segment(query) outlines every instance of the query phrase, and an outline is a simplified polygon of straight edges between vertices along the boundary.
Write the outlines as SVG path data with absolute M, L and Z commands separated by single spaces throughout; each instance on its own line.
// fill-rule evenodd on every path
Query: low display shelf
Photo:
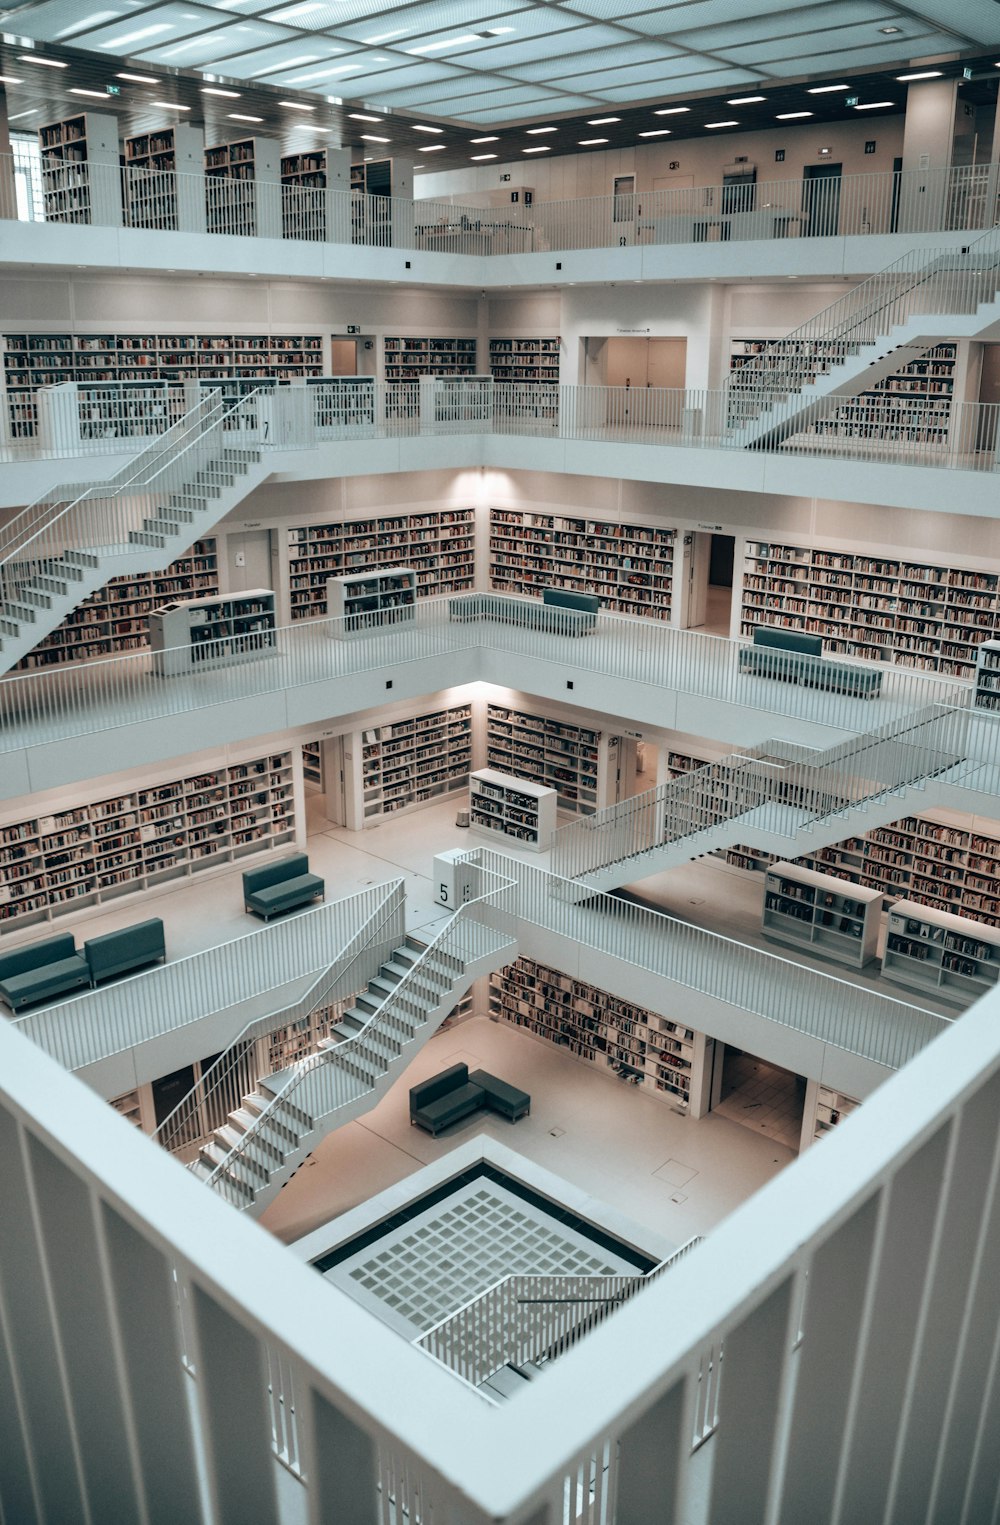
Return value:
M 543 1040 L 564 1047 L 580 1060 L 605 1065 L 621 1078 L 687 1112 L 704 1066 L 704 1037 L 681 1022 L 651 1012 L 558 970 L 519 956 L 516 961 L 490 976 L 489 1005 L 491 1018 L 523 1028 Z
M 882 965 L 884 978 L 927 992 L 932 992 L 964 1005 L 984 994 L 996 984 L 1000 975 L 1000 930 L 913 902 L 898 901 L 889 914 L 886 947 Z
M 847 892 L 842 881 L 789 862 L 777 862 L 768 869 L 765 880 L 762 928 L 767 937 L 803 949 L 808 948 L 824 957 L 854 967 L 861 967 L 875 957 L 882 906 L 881 892 L 852 886 Z
M 326 597 L 328 617 L 338 622 L 329 628 L 330 637 L 342 638 L 361 632 L 397 625 L 414 619 L 417 590 L 416 570 L 406 567 L 388 569 L 333 578 L 326 583 Z
M 470 774 L 470 825 L 477 830 L 514 839 L 524 846 L 537 851 L 548 849 L 557 822 L 557 796 L 555 790 L 488 769 L 482 769 Z
M 153 671 L 160 676 L 177 676 L 261 658 L 276 653 L 275 602 L 272 590 L 256 589 L 239 593 L 172 603 L 150 614 L 150 644 L 153 654 Z
M 993 710 L 1000 709 L 1000 641 L 985 641 L 978 649 L 976 671 L 975 705 L 979 708 Z
M 814 1139 L 818 1140 L 837 1126 L 861 1104 L 858 1100 L 820 1084 L 817 1091 L 815 1116 Z

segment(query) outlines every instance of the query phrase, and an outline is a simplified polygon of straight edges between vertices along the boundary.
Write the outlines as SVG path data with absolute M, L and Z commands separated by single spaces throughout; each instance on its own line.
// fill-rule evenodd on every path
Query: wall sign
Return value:
M 620 327 L 616 329 L 616 334 L 627 335 L 648 335 L 651 331 L 650 327 Z
M 785 158 L 785 151 L 783 148 L 775 149 L 775 162 L 784 162 Z
M 876 153 L 876 140 L 867 140 L 865 143 L 864 151 L 866 155 Z

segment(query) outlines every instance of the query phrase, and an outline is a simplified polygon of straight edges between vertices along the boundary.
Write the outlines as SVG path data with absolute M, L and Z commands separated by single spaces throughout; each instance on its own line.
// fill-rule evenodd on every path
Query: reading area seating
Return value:
M 242 877 L 245 910 L 269 920 L 271 916 L 293 909 L 325 894 L 324 879 L 309 872 L 308 857 L 304 854 L 296 854 L 286 859 L 244 872 Z
M 513 1122 L 530 1112 L 530 1095 L 483 1070 L 469 1072 L 466 1064 L 459 1063 L 410 1089 L 410 1122 L 435 1136 L 445 1128 L 474 1112 L 484 1109 L 495 1112 Z
M 822 637 L 782 627 L 756 626 L 754 630 L 752 646 L 739 651 L 739 672 L 865 698 L 875 698 L 881 690 L 881 674 L 874 669 L 822 657 Z
M 460 595 L 449 600 L 449 619 L 460 622 L 478 619 L 566 636 L 582 636 L 594 632 L 599 605 L 599 597 L 560 589 L 544 589 L 542 602 L 488 593 Z

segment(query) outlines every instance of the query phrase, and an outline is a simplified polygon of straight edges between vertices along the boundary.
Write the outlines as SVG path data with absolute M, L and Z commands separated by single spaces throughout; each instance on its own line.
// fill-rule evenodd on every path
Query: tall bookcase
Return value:
M 490 586 L 501 591 L 529 592 L 549 586 L 598 594 L 606 611 L 669 620 L 671 612 L 675 529 L 665 527 L 493 507 L 490 513 Z
M 131 227 L 203 233 L 207 229 L 204 180 L 204 137 L 202 129 L 187 123 L 177 123 L 125 138 L 125 222 Z
M 427 376 L 472 376 L 477 374 L 477 342 L 475 337 L 453 337 L 387 336 L 384 340 L 384 377 L 387 382 L 414 380 Z
M 38 139 L 41 158 L 42 189 L 45 221 L 49 223 L 91 224 L 101 226 L 121 226 L 122 208 L 118 123 L 116 116 L 88 111 L 39 128 Z
M 1000 708 L 1000 641 L 986 641 L 979 648 L 977 655 L 975 681 L 975 705 L 979 708 L 993 710 Z
M 466 788 L 472 764 L 472 720 L 470 704 L 461 704 L 401 718 L 363 731 L 351 740 L 350 760 L 353 765 L 353 784 L 347 796 L 348 826 L 354 829 L 377 823 L 389 815 L 419 807 Z
M 486 745 L 488 766 L 502 773 L 529 780 L 555 790 L 560 808 L 583 814 L 594 813 L 602 804 L 602 733 L 588 727 L 488 702 L 486 709 Z
M 182 777 L 168 776 L 110 796 L 96 796 L 48 815 L 0 820 L 0 923 L 12 927 L 36 923 L 138 891 L 264 850 L 295 842 L 295 814 L 292 760 L 289 752 L 258 755 Z
M 115 577 L 80 603 L 53 632 L 44 638 L 16 666 L 19 671 L 73 662 L 89 661 L 127 651 L 144 649 L 149 644 L 149 617 L 152 610 L 169 599 L 214 596 L 219 593 L 217 545 L 214 537 L 201 540 L 162 571 L 128 574 Z
M 417 596 L 464 591 L 473 587 L 475 574 L 474 510 L 470 507 L 429 510 L 289 528 L 288 533 L 291 620 L 328 615 L 327 584 L 332 578 L 392 569 L 412 568 L 416 574 Z
M 539 387 L 556 387 L 559 382 L 560 354 L 560 337 L 537 336 L 529 338 L 491 337 L 489 341 L 489 367 L 495 381 L 526 383 Z
M 523 956 L 490 977 L 489 1009 L 492 1018 L 524 1029 L 534 1036 L 560 1046 L 580 1060 L 609 1068 L 622 1079 L 694 1116 L 701 1116 L 706 1104 L 703 1089 L 705 1069 L 705 1038 L 682 1022 L 649 1011 L 590 984 Z
M 381 247 L 391 246 L 394 241 L 405 241 L 412 228 L 413 170 L 409 161 L 396 158 L 364 160 L 350 165 L 350 187 L 352 194 L 352 242 Z
M 979 646 L 998 631 L 1000 574 L 982 569 L 784 543 L 749 540 L 746 547 L 740 633 L 750 636 L 758 624 L 780 625 L 821 635 L 827 652 L 921 668 L 972 680 Z
M 350 224 L 347 212 L 351 176 L 350 149 L 320 148 L 283 155 L 280 162 L 280 175 L 282 191 L 282 237 L 311 241 L 348 241 Z
M 281 238 L 282 234 L 280 155 L 277 143 L 256 136 L 204 148 L 204 162 L 206 181 L 207 227 L 208 232 L 245 237 Z

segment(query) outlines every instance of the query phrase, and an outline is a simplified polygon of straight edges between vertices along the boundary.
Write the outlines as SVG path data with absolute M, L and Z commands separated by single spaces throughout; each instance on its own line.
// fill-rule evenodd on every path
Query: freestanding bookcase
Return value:
M 42 162 L 42 190 L 46 222 L 118 226 L 122 225 L 122 201 L 117 117 L 89 111 L 39 128 L 39 146 Z
M 124 184 L 126 220 L 130 227 L 193 232 L 206 232 L 206 210 L 204 186 L 204 138 L 202 128 L 186 123 L 178 123 L 126 138 Z
M 996 985 L 1000 976 L 1000 929 L 911 901 L 900 900 L 893 906 L 888 919 L 888 931 L 882 974 L 887 979 L 964 1004 L 973 1001 Z
M 777 862 L 766 873 L 762 927 L 766 937 L 803 949 L 809 949 L 825 957 L 852 967 L 861 967 L 875 957 L 883 898 L 880 891 L 845 884 L 843 880 L 787 862 Z
M 330 627 L 329 635 L 340 638 L 366 630 L 385 628 L 413 619 L 415 614 L 416 592 L 416 571 L 408 566 L 328 579 L 326 587 L 328 617 L 339 621 Z
M 182 676 L 194 672 L 223 667 L 273 654 L 276 649 L 274 593 L 270 590 L 257 589 L 230 595 L 224 595 L 168 604 L 150 614 L 150 644 L 153 654 L 153 669 L 159 676 Z
M 548 848 L 557 822 L 557 796 L 554 790 L 488 769 L 482 769 L 470 774 L 470 824 L 475 830 L 508 837 L 533 850 L 540 851 Z

